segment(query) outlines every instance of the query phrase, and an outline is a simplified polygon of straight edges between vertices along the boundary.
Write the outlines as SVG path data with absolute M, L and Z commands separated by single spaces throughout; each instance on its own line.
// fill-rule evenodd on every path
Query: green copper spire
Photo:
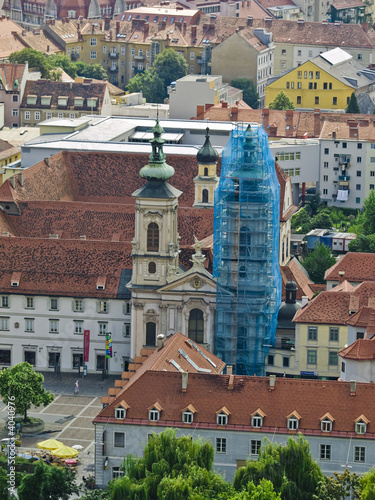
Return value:
M 159 119 L 157 117 L 156 123 L 152 130 L 154 137 L 150 141 L 153 150 L 149 156 L 149 163 L 140 170 L 140 176 L 145 179 L 150 180 L 158 180 L 163 181 L 167 180 L 173 176 L 175 172 L 174 168 L 165 162 L 166 156 L 163 151 L 164 140 L 161 136 L 164 131 L 159 123 Z
M 204 144 L 197 154 L 197 160 L 199 164 L 213 164 L 217 162 L 219 156 L 216 150 L 212 147 L 209 136 L 209 129 L 207 126 L 206 131 L 206 139 Z

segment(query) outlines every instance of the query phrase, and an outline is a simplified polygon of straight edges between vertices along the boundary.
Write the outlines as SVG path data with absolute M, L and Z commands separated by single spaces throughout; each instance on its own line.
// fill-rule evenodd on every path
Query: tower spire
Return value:
M 175 172 L 174 168 L 165 162 L 166 156 L 163 150 L 164 139 L 160 136 L 165 132 L 159 122 L 159 118 L 157 117 L 155 125 L 152 130 L 153 134 L 153 138 L 150 140 L 152 151 L 149 157 L 149 163 L 140 170 L 140 176 L 145 179 L 150 180 L 156 180 L 163 181 L 167 180 L 173 176 Z

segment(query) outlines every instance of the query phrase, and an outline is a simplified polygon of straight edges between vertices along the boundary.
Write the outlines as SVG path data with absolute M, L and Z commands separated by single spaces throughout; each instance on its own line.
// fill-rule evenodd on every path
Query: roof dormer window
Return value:
M 149 420 L 153 422 L 155 422 L 159 421 L 160 417 L 160 413 L 162 410 L 162 409 L 161 405 L 157 402 L 156 402 L 148 409 L 149 411 Z
M 51 104 L 51 97 L 53 96 L 41 96 L 41 105 L 44 106 L 50 106 Z
M 266 416 L 264 412 L 259 408 L 251 414 L 251 423 L 252 427 L 257 428 L 261 428 L 263 424 L 263 420 L 265 417 Z
M 87 107 L 91 108 L 95 108 L 97 105 L 98 98 L 94 97 L 95 98 L 87 98 Z
M 62 106 L 64 107 L 68 105 L 68 97 L 66 96 L 58 96 L 58 106 Z
M 354 421 L 355 425 L 355 430 L 356 434 L 365 434 L 367 430 L 367 426 L 369 423 L 369 421 L 364 414 L 362 414 Z
M 194 419 L 194 414 L 189 410 L 185 410 L 182 415 L 182 419 L 183 423 L 190 424 L 192 424 Z
M 299 426 L 299 421 L 301 418 L 301 417 L 297 411 L 294 411 L 288 415 L 287 416 L 287 428 L 290 430 L 297 430 Z
M 81 97 L 74 97 L 74 106 L 77 107 L 83 107 L 84 101 L 85 100 Z
M 324 432 L 331 432 L 334 420 L 334 419 L 330 413 L 328 412 L 320 418 L 321 424 L 321 431 Z
M 123 408 L 121 407 L 119 407 L 115 409 L 115 418 L 118 419 L 122 420 L 126 418 L 126 410 Z
M 36 105 L 37 100 L 37 96 L 35 95 L 27 95 L 27 105 Z
M 226 406 L 225 405 L 216 412 L 217 418 L 216 417 L 217 425 L 224 426 L 225 426 L 228 424 L 228 420 L 230 413 L 230 412 Z

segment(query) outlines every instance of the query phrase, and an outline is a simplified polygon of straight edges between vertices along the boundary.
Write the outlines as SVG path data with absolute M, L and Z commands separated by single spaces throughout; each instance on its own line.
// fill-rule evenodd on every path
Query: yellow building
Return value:
M 19 163 L 14 163 L 21 159 L 21 148 L 13 146 L 6 141 L 0 140 L 0 185 L 2 185 L 6 180 L 22 170 Z
M 312 109 L 317 108 L 321 109 L 344 110 L 347 106 L 352 92 L 367 92 L 372 81 L 366 74 L 367 68 L 358 61 L 355 61 L 351 55 L 339 48 L 320 54 L 320 55 L 281 76 L 267 86 L 265 93 L 265 105 L 269 106 L 280 92 L 284 91 L 293 102 L 296 109 Z

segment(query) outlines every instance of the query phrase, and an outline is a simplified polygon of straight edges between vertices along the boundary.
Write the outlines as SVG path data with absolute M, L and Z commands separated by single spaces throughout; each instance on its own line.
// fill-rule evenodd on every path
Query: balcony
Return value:
M 346 175 L 343 175 L 339 176 L 339 181 L 346 181 L 346 182 L 350 181 L 350 176 Z
M 119 69 L 117 65 L 115 66 L 111 66 L 113 67 L 108 68 L 108 72 L 112 73 L 116 73 L 118 70 Z
M 119 53 L 117 52 L 109 52 L 109 58 L 113 59 L 117 59 L 119 57 Z
M 146 58 L 145 57 L 144 55 L 137 54 L 139 55 L 135 55 L 134 58 L 137 61 L 142 61 Z

